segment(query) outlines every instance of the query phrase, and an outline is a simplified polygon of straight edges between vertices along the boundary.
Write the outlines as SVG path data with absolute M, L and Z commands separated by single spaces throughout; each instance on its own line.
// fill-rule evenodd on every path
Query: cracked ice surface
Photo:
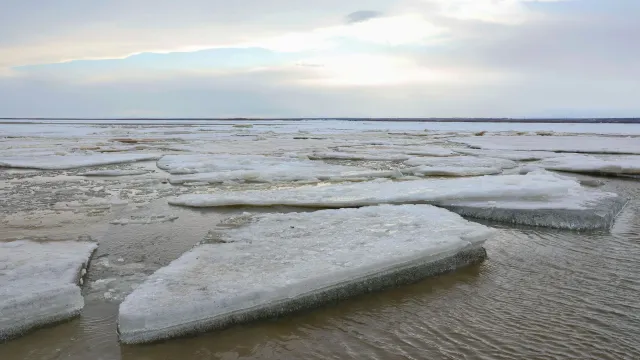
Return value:
M 334 299 L 386 287 L 390 284 L 414 281 L 426 276 L 468 264 L 473 256 L 456 258 L 463 251 L 479 251 L 485 240 L 494 233 L 491 228 L 467 221 L 451 212 L 428 205 L 382 206 L 355 209 L 327 210 L 309 213 L 271 214 L 243 217 L 236 228 L 218 230 L 221 243 L 200 245 L 152 275 L 121 303 L 118 322 L 121 340 L 127 343 L 147 342 L 230 325 L 319 305 Z M 449 260 L 447 269 L 424 270 L 432 263 Z M 395 277 L 409 270 L 403 277 Z
M 97 248 L 97 244 L 89 242 L 67 241 L 39 242 L 24 240 L 9 242 L 0 242 L 0 340 L 21 335 L 33 328 L 67 319 L 77 315 L 84 306 L 84 301 L 78 283 L 82 284 L 82 275 L 92 253 Z
M 561 152 L 617 154 L 640 154 L 640 138 L 636 137 L 613 137 L 591 136 L 484 136 L 482 137 L 466 137 L 451 139 L 452 142 L 461 143 L 477 148 L 492 150 L 528 150 Z

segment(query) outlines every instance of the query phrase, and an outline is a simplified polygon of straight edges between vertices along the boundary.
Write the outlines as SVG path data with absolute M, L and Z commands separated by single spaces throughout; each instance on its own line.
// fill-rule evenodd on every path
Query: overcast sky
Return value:
M 371 116 L 386 117 L 473 117 L 573 117 L 640 116 L 640 1 L 636 0 L 262 0 L 120 0 L 98 1 L 76 0 L 3 0 L 0 15 L 0 117 L 214 117 L 237 116 L 291 117 Z

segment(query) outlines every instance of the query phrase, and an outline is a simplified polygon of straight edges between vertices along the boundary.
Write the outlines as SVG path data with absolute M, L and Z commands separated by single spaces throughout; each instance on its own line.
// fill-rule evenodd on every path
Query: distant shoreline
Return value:
M 640 118 L 528 118 L 524 119 L 508 118 L 353 118 L 349 117 L 335 118 L 246 118 L 242 117 L 240 118 L 0 118 L 5 123 L 14 121 L 18 123 L 25 120 L 30 121 L 168 121 L 259 121 L 311 121 L 326 120 L 378 122 L 465 122 L 471 123 L 475 122 L 480 123 L 609 123 L 632 124 L 640 124 Z

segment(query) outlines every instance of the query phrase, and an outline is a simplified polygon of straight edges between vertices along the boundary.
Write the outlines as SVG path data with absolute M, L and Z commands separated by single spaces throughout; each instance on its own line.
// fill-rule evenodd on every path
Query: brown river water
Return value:
M 610 232 L 575 232 L 533 228 L 517 228 L 491 223 L 500 230 L 498 236 L 485 243 L 489 258 L 482 264 L 388 291 L 361 296 L 338 304 L 279 319 L 251 324 L 189 338 L 148 345 L 123 346 L 118 343 L 116 332 L 117 301 L 108 301 L 94 294 L 103 292 L 85 288 L 87 303 L 81 316 L 72 321 L 35 331 L 23 337 L 0 345 L 0 360 L 88 359 L 129 360 L 192 359 L 640 359 L 640 183 L 636 180 L 608 180 L 604 188 L 633 198 Z M 133 280 L 140 271 L 146 274 L 168 263 L 201 239 L 208 229 L 231 212 L 244 211 L 239 209 L 222 212 L 171 209 L 181 217 L 174 222 L 150 225 L 110 226 L 92 223 L 84 227 L 58 229 L 59 236 L 89 232 L 100 240 L 100 248 L 93 258 L 88 281 L 115 276 Z M 123 266 L 106 266 L 105 259 L 122 262 Z M 126 264 L 145 263 L 145 268 L 139 270 Z M 277 208 L 261 211 L 291 211 Z

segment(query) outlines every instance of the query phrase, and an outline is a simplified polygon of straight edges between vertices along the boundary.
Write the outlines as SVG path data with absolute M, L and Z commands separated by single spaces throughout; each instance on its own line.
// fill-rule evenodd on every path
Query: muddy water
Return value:
M 165 209 L 164 200 L 151 203 L 155 212 L 169 211 L 180 216 L 178 220 L 160 224 L 119 226 L 99 224 L 85 227 L 60 227 L 52 235 L 67 236 L 91 233 L 100 241 L 100 248 L 92 263 L 86 292 L 87 304 L 81 317 L 70 322 L 36 331 L 24 337 L 0 345 L 0 359 L 97 359 L 153 360 L 166 359 L 545 359 L 640 359 L 640 183 L 632 180 L 607 180 L 606 188 L 634 198 L 610 232 L 591 232 L 585 233 L 529 228 L 515 228 L 491 224 L 501 229 L 499 235 L 485 244 L 489 257 L 483 264 L 389 291 L 359 297 L 336 305 L 281 319 L 236 327 L 230 330 L 143 346 L 119 346 L 115 332 L 118 294 L 127 292 L 126 283 L 135 286 L 145 275 L 166 264 L 201 239 L 216 222 L 239 209 L 222 212 L 200 212 L 177 208 Z M 109 289 L 96 286 L 99 279 L 120 278 L 126 285 L 112 292 L 114 296 L 103 296 Z

